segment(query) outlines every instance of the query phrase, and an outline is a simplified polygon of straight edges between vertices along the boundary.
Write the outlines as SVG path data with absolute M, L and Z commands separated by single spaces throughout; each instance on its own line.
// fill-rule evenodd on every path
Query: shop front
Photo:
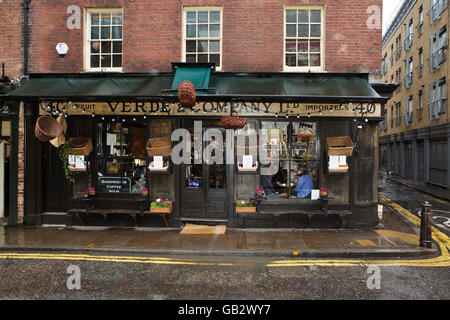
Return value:
M 12 93 L 9 98 L 24 101 L 30 111 L 25 125 L 34 127 L 39 118 L 46 115 L 56 119 L 64 129 L 58 140 L 43 143 L 36 138 L 34 130 L 27 130 L 27 200 L 26 213 L 35 224 L 135 226 L 150 227 L 179 226 L 186 222 L 226 224 L 231 227 L 305 227 L 352 228 L 373 227 L 377 225 L 377 186 L 378 158 L 377 125 L 382 119 L 382 108 L 387 98 L 381 96 L 370 86 L 367 74 L 327 74 L 269 73 L 258 74 L 214 73 L 199 76 L 180 72 L 180 67 L 172 73 L 153 75 L 130 74 L 116 75 L 33 75 L 28 83 Z M 179 103 L 176 89 L 184 79 L 195 83 L 196 103 L 188 108 Z M 235 110 L 240 119 L 247 119 L 244 127 L 235 130 L 224 127 L 222 120 Z M 331 152 L 340 148 L 343 154 Z

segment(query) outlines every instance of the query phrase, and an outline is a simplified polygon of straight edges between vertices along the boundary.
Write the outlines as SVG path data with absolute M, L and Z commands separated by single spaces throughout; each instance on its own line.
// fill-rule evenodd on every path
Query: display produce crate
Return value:
M 238 204 L 242 204 L 243 201 L 246 204 L 251 202 L 252 201 L 244 200 L 238 200 L 236 203 L 236 212 L 239 213 L 249 213 L 256 212 L 256 205 L 251 207 L 242 207 L 238 206 Z
M 148 139 L 146 147 L 148 155 L 151 156 L 168 156 L 171 154 L 172 148 L 171 141 L 171 137 L 170 136 L 166 136 L 164 137 L 152 138 Z
M 326 151 L 329 157 L 330 156 L 351 156 L 353 151 L 354 146 L 352 141 L 350 137 L 348 136 L 344 136 L 340 137 L 334 137 L 326 138 Z
M 158 207 L 154 208 L 150 207 L 150 213 L 171 213 L 172 211 L 172 201 L 161 201 L 160 204 L 167 204 L 168 202 L 169 206 L 168 207 L 162 208 Z

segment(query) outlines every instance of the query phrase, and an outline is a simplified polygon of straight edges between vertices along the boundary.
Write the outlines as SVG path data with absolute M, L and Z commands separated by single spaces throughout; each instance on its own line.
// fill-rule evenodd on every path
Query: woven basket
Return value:
M 85 137 L 75 137 L 77 138 L 72 138 L 68 139 L 67 144 L 73 145 L 72 146 L 72 148 L 69 153 L 71 155 L 77 155 L 88 156 L 92 151 L 93 150 L 93 146 L 91 138 Z
M 168 156 L 170 155 L 172 151 L 171 138 L 170 136 L 166 136 L 164 137 L 152 138 L 148 139 L 146 146 L 147 152 L 149 156 Z
M 37 139 L 43 142 L 47 142 L 61 135 L 63 131 L 63 127 L 60 125 L 56 119 L 50 116 L 41 116 L 36 120 L 35 131 L 35 135 Z
M 223 116 L 221 120 L 221 124 L 224 128 L 229 129 L 238 129 L 243 128 L 246 124 L 248 119 L 244 118 L 240 118 L 238 115 L 237 111 L 233 110 L 230 114 L 229 116 Z
M 352 141 L 350 137 L 348 136 L 343 136 L 341 137 L 336 137 L 326 138 L 326 151 L 329 156 L 351 156 L 353 151 L 354 146 Z
M 183 107 L 189 108 L 195 105 L 196 101 L 195 87 L 194 86 L 192 82 L 188 81 L 184 81 L 182 82 L 181 82 L 178 88 L 178 96 L 180 103 Z

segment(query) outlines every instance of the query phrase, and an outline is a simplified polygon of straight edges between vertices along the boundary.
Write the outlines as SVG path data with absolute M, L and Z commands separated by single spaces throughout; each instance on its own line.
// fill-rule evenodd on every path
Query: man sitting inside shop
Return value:
M 312 179 L 311 178 L 307 172 L 307 171 L 306 167 L 301 167 L 297 172 L 298 181 L 297 182 L 296 189 L 293 193 L 293 195 L 303 199 L 308 198 L 309 198 L 311 194 L 311 190 L 314 188 Z

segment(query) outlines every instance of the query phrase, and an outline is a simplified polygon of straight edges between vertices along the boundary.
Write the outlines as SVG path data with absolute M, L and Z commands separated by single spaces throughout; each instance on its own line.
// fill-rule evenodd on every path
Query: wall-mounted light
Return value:
M 58 54 L 60 57 L 64 57 L 67 53 L 69 49 L 69 47 L 64 43 L 58 43 L 56 46 L 56 50 Z

